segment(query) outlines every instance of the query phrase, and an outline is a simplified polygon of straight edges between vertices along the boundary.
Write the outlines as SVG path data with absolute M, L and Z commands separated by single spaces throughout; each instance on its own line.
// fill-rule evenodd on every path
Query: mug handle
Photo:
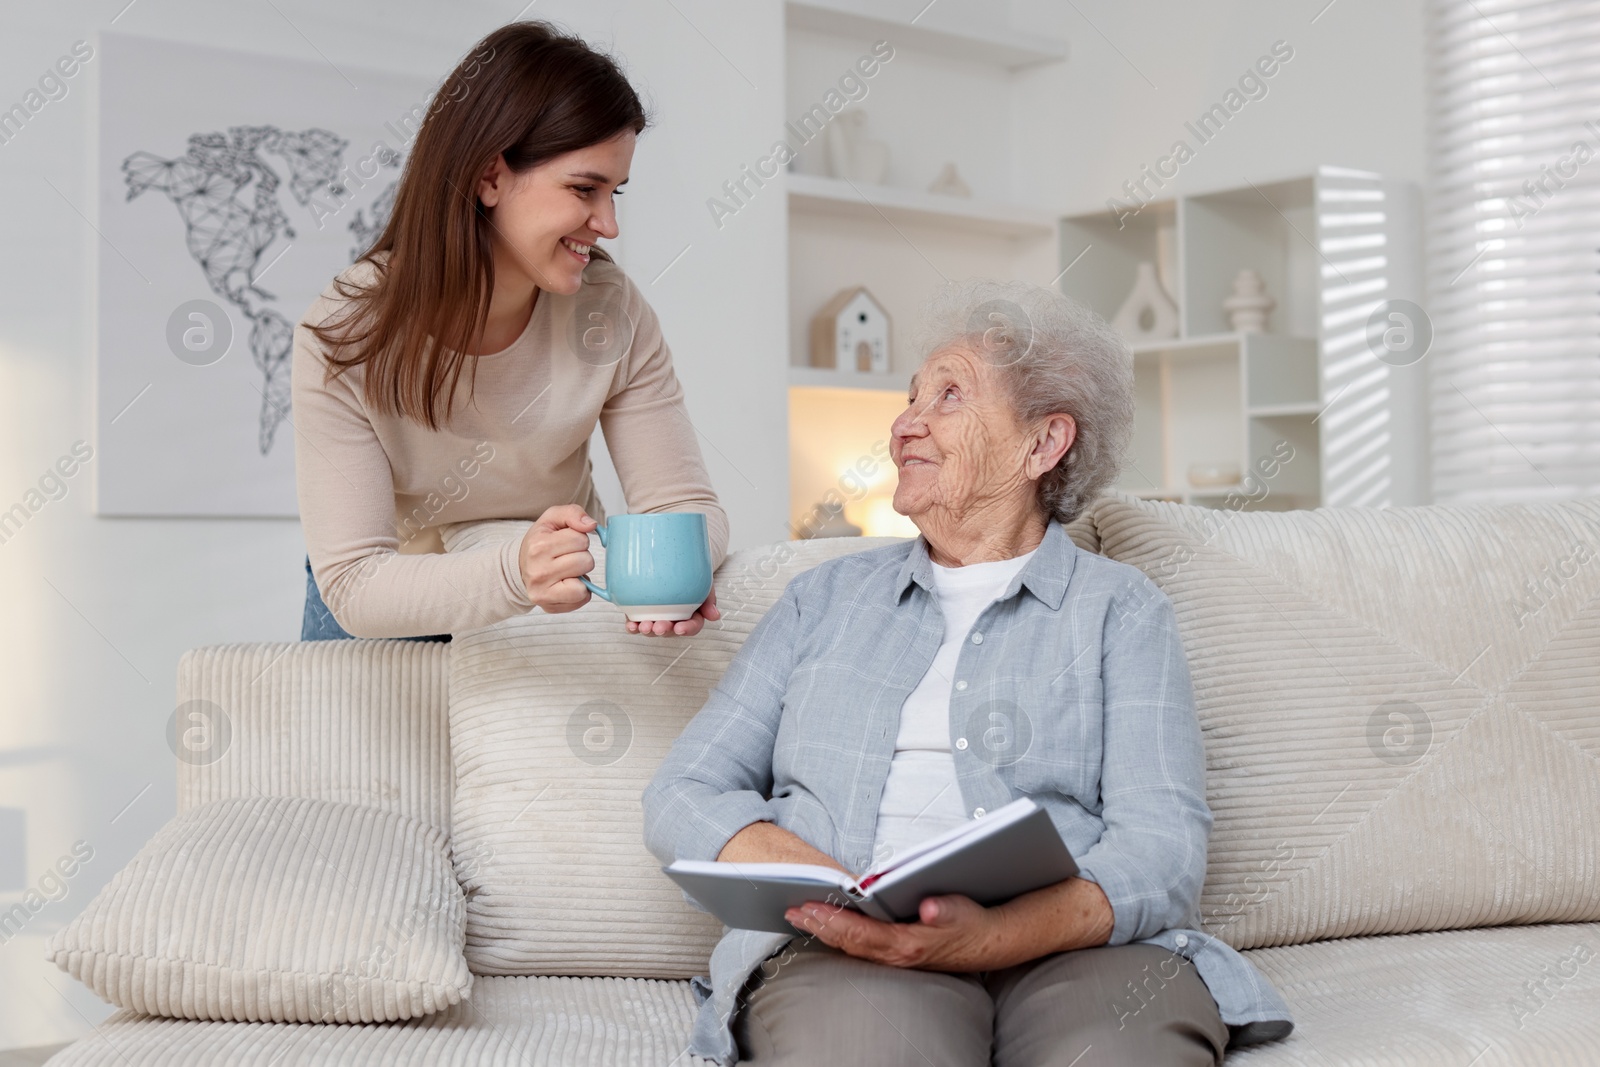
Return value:
M 610 594 L 604 589 L 596 585 L 585 576 L 579 576 L 579 580 L 595 595 L 608 602 L 613 602 Z M 607 533 L 606 524 L 598 524 L 595 532 L 599 539 L 602 547 L 607 547 Z

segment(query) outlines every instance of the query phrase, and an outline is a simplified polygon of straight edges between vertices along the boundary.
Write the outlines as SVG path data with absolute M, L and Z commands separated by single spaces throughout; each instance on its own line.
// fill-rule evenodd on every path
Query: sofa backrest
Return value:
M 1279 513 L 1202 509 L 1109 496 L 1070 528 L 1077 544 L 1140 568 L 1173 600 L 1189 657 L 1208 758 L 1208 799 L 1216 818 L 1201 909 L 1204 927 L 1242 948 L 1332 937 L 1520 922 L 1600 921 L 1600 613 L 1600 500 L 1535 506 L 1322 509 Z M 475 969 L 492 973 L 573 973 L 576 953 L 585 973 L 701 974 L 716 928 L 666 884 L 640 842 L 638 791 L 755 622 L 798 570 L 868 541 L 778 543 L 733 554 L 716 577 L 730 623 L 691 641 L 629 638 L 612 608 L 598 601 L 570 616 L 530 615 L 446 644 L 370 640 L 214 646 L 190 651 L 180 663 L 179 807 L 251 793 L 300 795 L 372 804 L 451 830 L 454 781 L 447 702 L 450 670 L 467 670 L 480 734 L 495 700 L 544 763 L 494 766 L 480 754 L 470 769 L 480 795 L 502 784 L 526 811 L 488 809 L 456 866 L 479 905 Z M 517 859 L 507 873 L 560 910 L 563 892 L 601 894 L 562 917 L 491 904 L 481 882 L 494 862 Z M 666 908 L 654 930 L 603 924 L 618 900 Z M 535 948 L 495 960 L 493 943 L 507 937 Z M 495 851 L 500 833 L 518 842 L 519 859 Z M 456 537 L 452 549 L 497 532 L 492 527 Z
M 1201 908 L 1203 927 L 1241 949 L 1347 936 L 1520 923 L 1600 921 L 1600 604 L 1600 499 L 1535 505 L 1386 508 L 1349 507 L 1256 513 L 1115 498 L 1099 502 L 1092 514 L 1103 555 L 1138 566 L 1172 599 L 1188 655 L 1208 760 L 1207 796 L 1215 818 Z
M 179 812 L 214 799 L 258 795 L 287 795 L 348 802 L 406 814 L 449 833 L 453 775 L 448 742 L 448 643 L 393 640 L 341 640 L 329 641 L 216 645 L 189 650 L 178 666 L 176 734 L 170 739 L 177 756 Z

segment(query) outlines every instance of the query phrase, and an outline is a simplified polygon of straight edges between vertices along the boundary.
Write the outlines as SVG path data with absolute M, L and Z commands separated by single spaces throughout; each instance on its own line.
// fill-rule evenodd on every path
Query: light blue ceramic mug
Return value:
M 690 619 L 711 593 L 713 578 L 705 514 L 680 512 L 653 514 L 625 514 L 612 516 L 595 531 L 606 550 L 605 563 L 606 588 L 601 588 L 585 577 L 579 579 L 592 593 L 623 608 L 626 618 L 632 621 L 680 621 Z

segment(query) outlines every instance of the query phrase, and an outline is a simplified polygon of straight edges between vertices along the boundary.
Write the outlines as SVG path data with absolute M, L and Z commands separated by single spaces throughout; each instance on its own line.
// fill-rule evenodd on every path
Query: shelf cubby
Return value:
M 1173 240 L 1176 224 L 1175 204 L 1170 202 L 1153 204 L 1121 224 L 1104 212 L 1061 219 L 1059 240 L 1063 268 L 1073 265 L 1062 276 L 1059 286 L 1063 292 L 1086 304 L 1109 321 L 1114 315 L 1133 286 L 1140 262 L 1162 263 L 1162 242 Z
M 1267 293 L 1277 300 L 1268 322 L 1271 334 L 1310 337 L 1316 333 L 1317 250 L 1312 241 L 1317 228 L 1312 214 L 1313 178 L 1255 185 L 1189 198 L 1183 201 L 1183 234 L 1180 272 L 1184 283 L 1180 306 L 1186 331 L 1197 335 L 1230 330 L 1223 302 L 1232 294 L 1235 277 L 1242 268 L 1254 269 L 1264 280 Z
M 1244 358 L 1244 385 L 1247 410 L 1252 414 L 1276 414 L 1293 413 L 1286 410 L 1272 411 L 1267 409 L 1310 409 L 1314 414 L 1320 407 L 1318 344 L 1313 338 L 1248 333 L 1242 337 Z
M 828 136 L 808 137 L 783 173 L 788 223 L 790 514 L 797 530 L 817 506 L 863 478 L 856 465 L 874 457 L 904 405 L 910 376 L 925 354 L 917 348 L 919 321 L 932 289 L 947 279 L 984 276 L 1046 283 L 1059 272 L 1059 208 L 1014 203 L 1013 138 L 1023 134 L 995 118 L 1009 113 L 1019 77 L 1011 72 L 1065 59 L 1066 43 L 1008 26 L 975 2 L 964 11 L 909 8 L 900 19 L 845 0 L 788 0 L 785 9 L 785 108 L 788 116 L 807 115 L 880 38 L 895 48 L 887 75 L 870 76 L 870 95 L 851 102 L 867 112 L 866 134 L 886 145 L 889 162 L 878 184 L 833 178 Z M 888 374 L 870 375 L 810 367 L 810 321 L 838 292 L 864 286 L 890 318 Z M 892 465 L 867 463 L 875 471 L 869 498 L 848 499 L 844 517 L 870 533 L 897 531 L 887 502 L 896 481 Z M 947 163 L 954 163 L 972 196 L 942 195 L 928 189 Z
M 1367 315 L 1386 299 L 1418 299 L 1415 189 L 1365 172 L 1322 166 L 1315 173 L 1146 203 L 1134 214 L 1103 211 L 1065 217 L 1061 225 L 1062 291 L 1112 321 L 1131 289 L 1141 262 L 1152 262 L 1179 311 L 1177 337 L 1133 343 L 1136 411 L 1134 437 L 1118 488 L 1135 495 L 1221 507 L 1266 509 L 1328 505 L 1422 503 L 1424 371 L 1382 363 L 1359 336 Z M 1234 333 L 1224 306 L 1244 268 L 1256 270 L 1275 303 L 1263 332 Z M 1194 486 L 1187 479 L 1194 464 L 1238 465 L 1241 485 Z M 1344 411 L 1362 411 L 1361 421 L 1341 417 Z

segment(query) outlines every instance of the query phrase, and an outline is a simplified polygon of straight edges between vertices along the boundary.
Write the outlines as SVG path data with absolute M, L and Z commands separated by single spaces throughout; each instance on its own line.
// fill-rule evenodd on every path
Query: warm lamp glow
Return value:
M 859 527 L 868 501 L 879 495 L 890 496 L 897 481 L 895 468 L 889 458 L 889 428 L 904 406 L 904 394 L 896 390 L 790 387 L 790 521 L 798 537 L 820 525 L 831 507 L 844 504 L 848 520 Z
M 864 455 L 853 455 L 837 460 L 837 483 L 848 493 L 875 493 L 887 488 L 887 493 L 891 498 L 897 481 L 895 466 L 888 459 L 876 460 Z
M 856 506 L 856 516 L 850 520 L 862 528 L 864 537 L 894 537 L 911 538 L 919 535 L 919 531 L 912 521 L 894 510 L 892 494 L 869 497 Z

